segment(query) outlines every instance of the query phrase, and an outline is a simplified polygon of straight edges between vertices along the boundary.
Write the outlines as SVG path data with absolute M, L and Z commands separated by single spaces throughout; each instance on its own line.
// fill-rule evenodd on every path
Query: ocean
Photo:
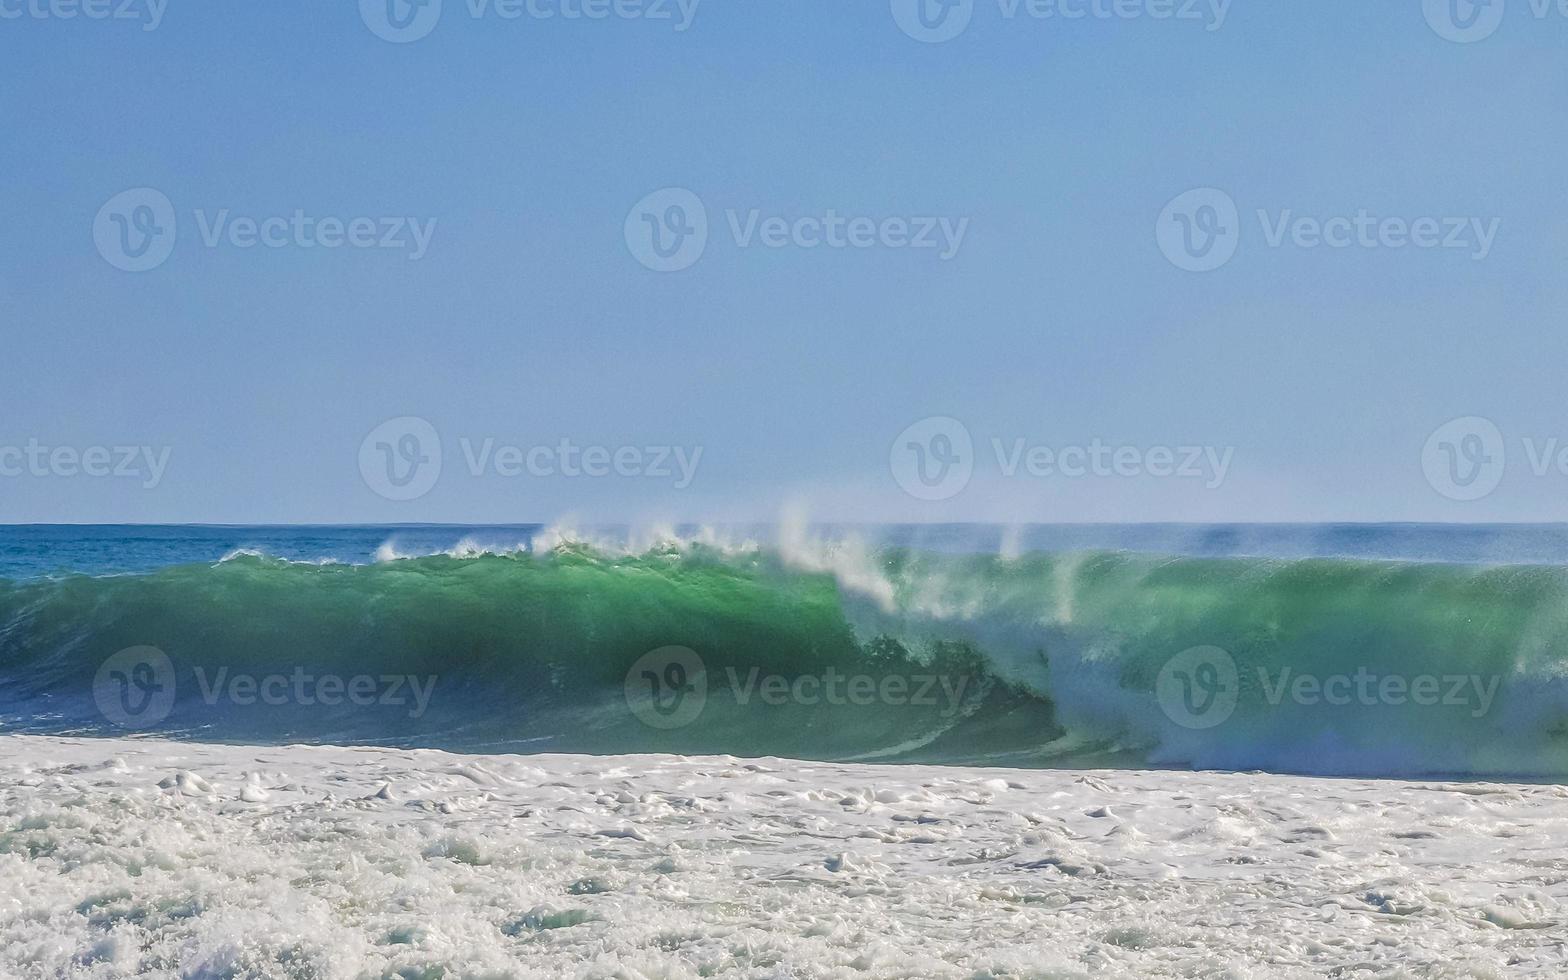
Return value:
M 7 527 L 0 541 L 0 976 L 114 980 L 436 980 L 440 978 L 1066 978 L 1560 977 L 1568 873 L 1559 842 L 1568 827 L 1568 538 L 1553 527 L 737 527 L 583 528 L 519 527 Z
M 1044 768 L 1164 768 L 1347 776 L 1563 779 L 1568 769 L 1568 527 L 1392 525 L 895 526 L 588 528 L 522 525 L 483 527 L 24 526 L 0 528 L 0 728 L 37 735 L 142 736 L 242 744 L 350 744 L 476 752 L 777 756 L 812 760 Z

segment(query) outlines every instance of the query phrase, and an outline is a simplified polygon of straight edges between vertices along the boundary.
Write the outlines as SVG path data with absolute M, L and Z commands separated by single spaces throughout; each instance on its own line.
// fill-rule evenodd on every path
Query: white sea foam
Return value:
M 800 571 L 831 574 L 842 589 L 851 594 L 869 598 L 884 612 L 892 612 L 896 607 L 896 587 L 879 563 L 873 548 L 860 538 L 853 536 L 829 538 L 811 533 L 803 512 L 797 510 L 786 513 L 778 528 L 780 555 L 789 566 Z
M 257 549 L 245 548 L 238 548 L 230 551 L 223 556 L 220 560 L 220 564 L 234 561 L 244 558 L 262 558 L 266 557 L 265 553 Z
M 754 538 L 716 527 L 700 526 L 681 534 L 669 524 L 651 524 L 622 529 L 583 528 L 568 519 L 555 522 L 530 535 L 527 540 L 496 539 L 486 540 L 469 533 L 451 546 L 419 550 L 405 548 L 395 535 L 383 542 L 373 554 L 373 561 L 380 563 L 438 556 L 462 559 L 530 554 L 547 554 L 564 550 L 585 551 L 611 558 L 644 556 L 659 553 L 685 553 L 698 546 L 725 555 L 756 553 L 762 547 Z
M 0 976 L 82 978 L 651 977 L 1048 977 L 1055 978 L 1560 977 L 1568 881 L 1560 844 L 1568 827 L 1568 789 L 1538 785 L 1424 783 L 1173 772 L 1051 772 L 674 757 L 476 757 L 376 748 L 254 747 L 10 736 L 0 739 Z
M 465 535 L 456 543 L 446 548 L 418 551 L 403 550 L 394 536 L 379 545 L 373 555 L 373 561 L 378 564 L 426 557 L 443 556 L 461 559 L 471 559 L 489 556 L 506 556 L 527 553 L 530 546 L 525 542 L 506 543 L 498 542 L 483 542 L 471 535 Z
M 246 559 L 261 559 L 287 565 L 311 566 L 322 567 L 343 564 L 338 558 L 322 557 L 311 559 L 292 559 L 270 554 L 262 550 L 250 548 L 238 548 L 230 551 L 220 558 L 218 564 L 223 564 Z
M 669 523 L 654 523 L 613 530 L 582 528 L 568 518 L 553 523 L 533 535 L 529 548 L 536 553 L 545 553 L 561 549 L 587 549 L 599 554 L 615 557 L 634 557 L 657 553 L 683 553 L 699 547 L 728 556 L 757 553 L 762 546 L 755 538 L 723 527 L 700 525 L 682 533 Z

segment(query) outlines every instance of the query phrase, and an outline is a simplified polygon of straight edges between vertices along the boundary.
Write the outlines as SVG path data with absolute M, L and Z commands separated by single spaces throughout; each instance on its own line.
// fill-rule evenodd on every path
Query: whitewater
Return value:
M 940 978 L 1355 977 L 1495 978 L 1560 976 L 1568 869 L 1559 846 L 1568 832 L 1568 791 L 1558 786 L 1105 770 L 1077 772 L 820 763 L 726 757 L 479 756 L 381 748 L 269 747 L 11 736 L 0 740 L 0 975 L 19 977 L 495 978 L 900 977 Z

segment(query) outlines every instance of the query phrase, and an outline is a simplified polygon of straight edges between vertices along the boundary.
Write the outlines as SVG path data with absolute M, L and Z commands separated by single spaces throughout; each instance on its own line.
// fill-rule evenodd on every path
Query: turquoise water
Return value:
M 0 721 L 9 730 L 97 734 L 137 732 L 227 741 L 367 743 L 510 751 L 669 752 L 1033 766 L 1169 766 L 1347 774 L 1568 776 L 1568 536 L 1561 527 L 1402 527 L 943 527 L 686 529 L 641 543 L 617 528 L 564 540 L 537 526 L 477 528 L 0 528 Z

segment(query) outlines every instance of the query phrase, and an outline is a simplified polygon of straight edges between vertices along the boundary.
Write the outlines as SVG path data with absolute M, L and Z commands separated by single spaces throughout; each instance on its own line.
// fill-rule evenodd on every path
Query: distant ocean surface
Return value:
M 0 729 L 48 734 L 134 734 L 248 743 L 323 742 L 515 752 L 647 752 L 1039 767 L 1102 766 L 1255 769 L 1322 774 L 1568 777 L 1568 527 L 1385 525 L 896 526 L 589 528 L 522 525 L 298 527 L 0 526 Z
M 852 535 L 883 544 L 959 553 L 1124 550 L 1202 557 L 1343 558 L 1461 563 L 1568 564 L 1568 524 L 1528 525 L 1335 524 L 1155 525 L 1004 525 L 827 525 L 817 530 L 828 538 Z M 368 563 L 390 542 L 407 554 L 434 554 L 454 549 L 465 542 L 500 548 L 516 548 L 548 529 L 542 524 L 474 526 L 430 525 L 278 526 L 0 525 L 0 578 L 14 580 L 68 573 L 93 575 L 148 571 L 175 565 L 216 562 L 233 553 L 248 550 L 291 561 Z M 775 526 L 726 526 L 723 532 L 729 538 L 767 540 L 778 536 Z M 613 527 L 593 529 L 596 536 L 631 541 L 654 532 Z M 705 529 L 696 525 L 676 525 L 669 531 L 678 538 L 697 538 Z

